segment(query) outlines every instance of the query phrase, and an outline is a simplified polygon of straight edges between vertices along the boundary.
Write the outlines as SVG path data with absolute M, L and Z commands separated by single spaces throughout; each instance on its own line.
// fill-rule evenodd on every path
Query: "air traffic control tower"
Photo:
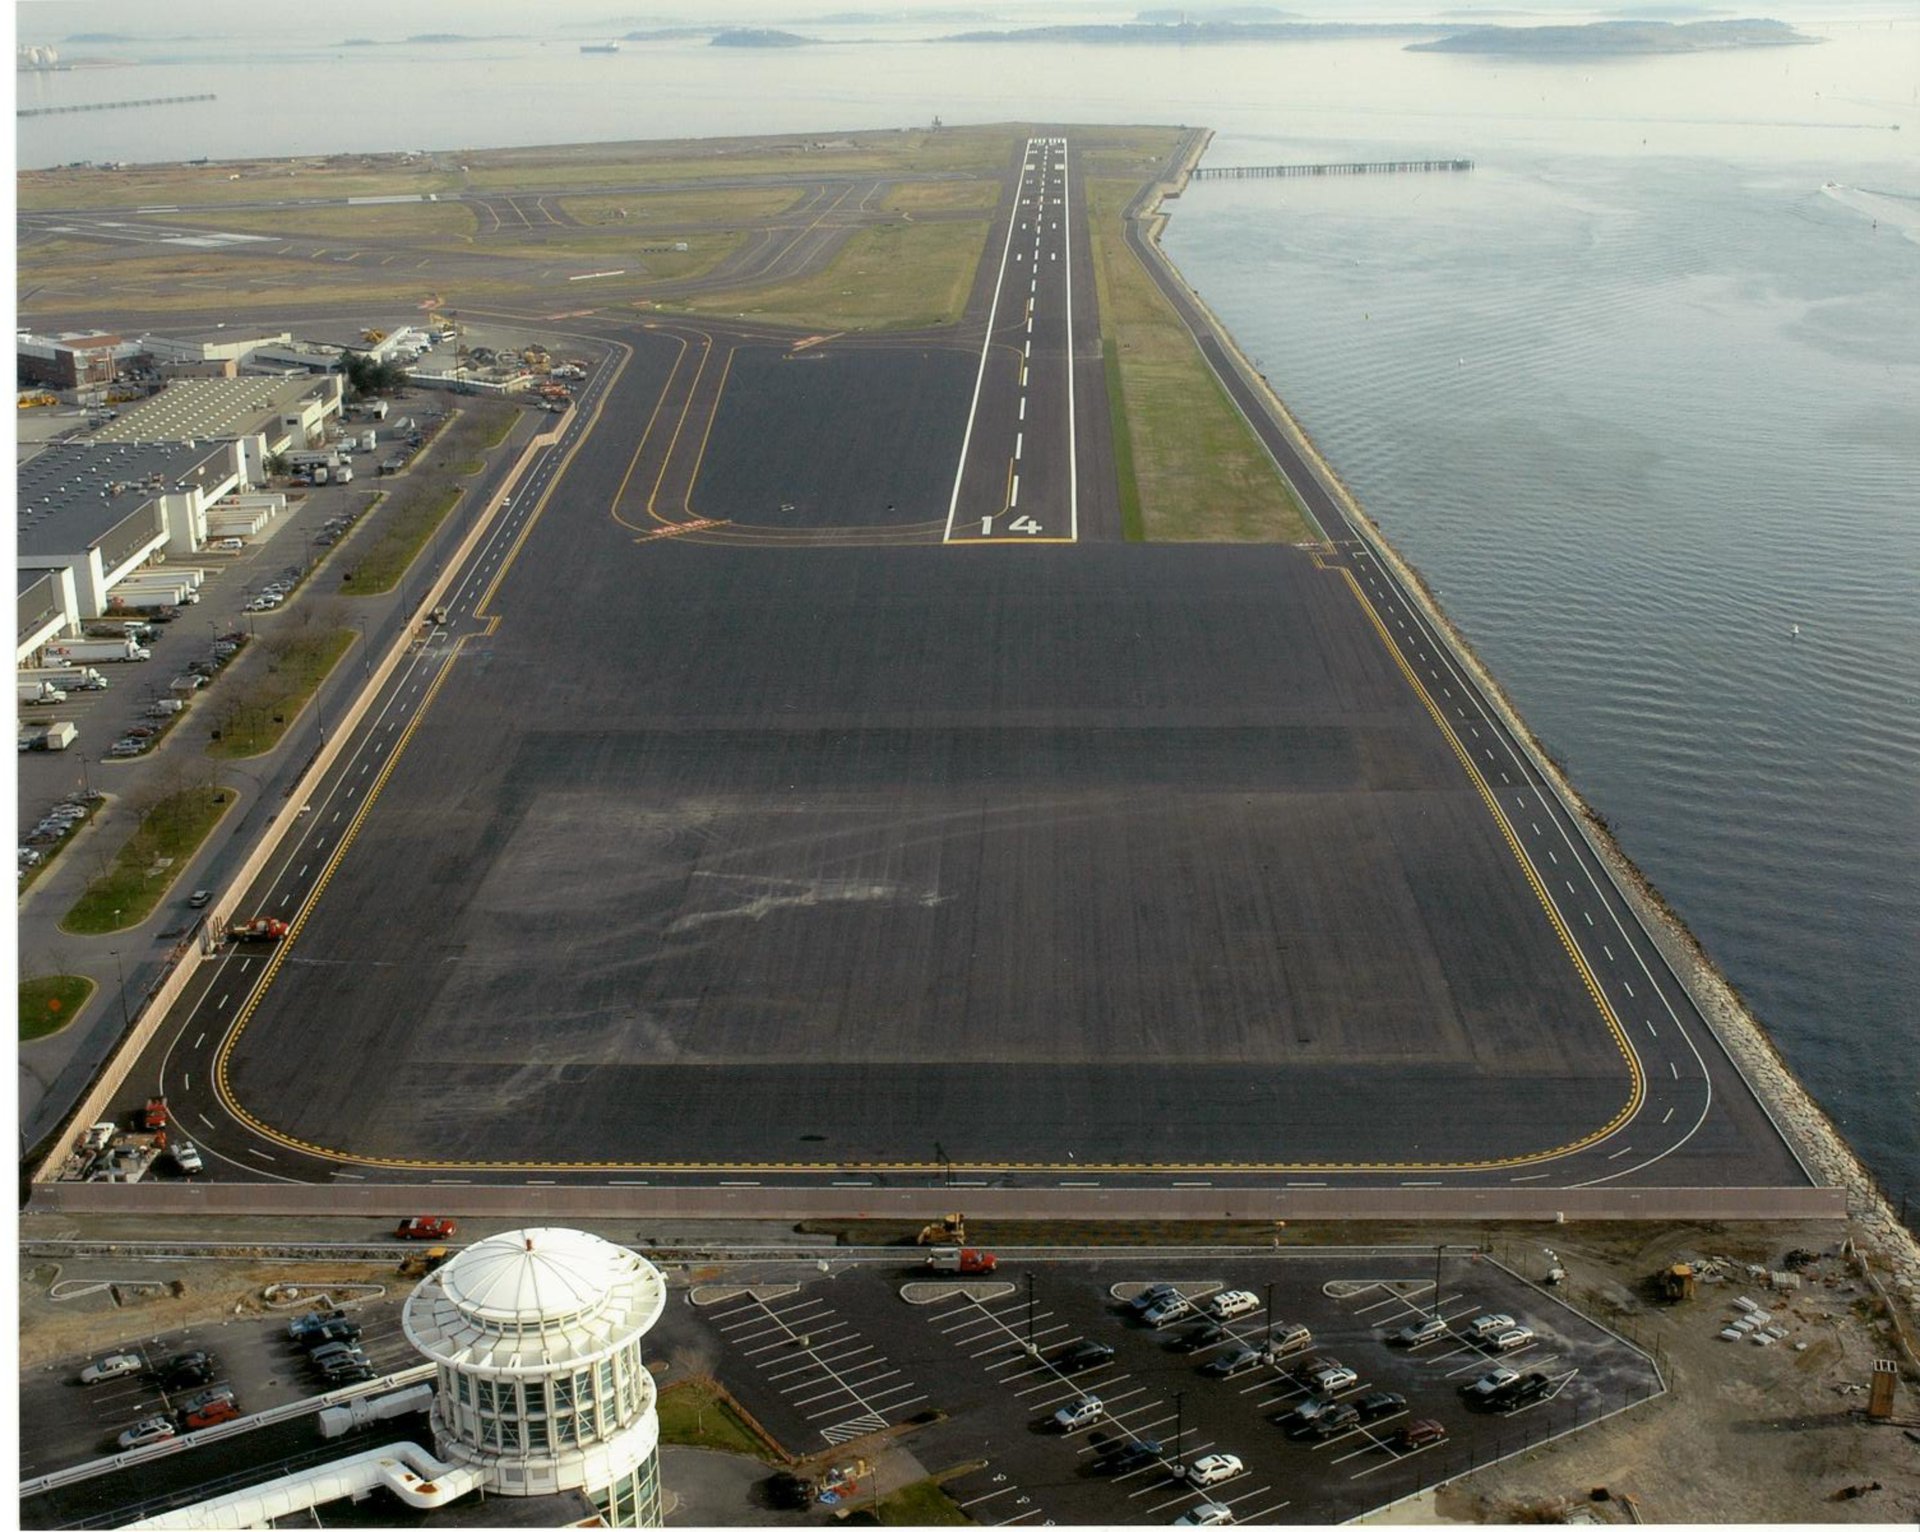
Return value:
M 589 1233 L 562 1228 L 529 1228 L 493 1236 L 470 1246 L 423 1281 L 405 1302 L 402 1322 L 409 1341 L 439 1369 L 432 1418 L 437 1455 L 476 1473 L 495 1496 L 546 1496 L 577 1488 L 590 1497 L 610 1527 L 662 1526 L 655 1387 L 643 1363 L 640 1341 L 663 1313 L 667 1289 L 660 1271 L 638 1255 Z

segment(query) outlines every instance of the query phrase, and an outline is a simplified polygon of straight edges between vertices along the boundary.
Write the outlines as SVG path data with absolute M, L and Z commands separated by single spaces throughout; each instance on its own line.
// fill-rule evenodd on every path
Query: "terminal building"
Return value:
M 642 1339 L 665 1311 L 666 1283 L 658 1269 L 630 1250 L 581 1231 L 543 1226 L 498 1234 L 468 1247 L 420 1283 L 403 1306 L 403 1331 L 435 1371 L 431 1408 L 432 1452 L 409 1439 L 391 1442 L 132 1523 L 140 1528 L 212 1528 L 380 1524 L 381 1506 L 406 1525 L 659 1527 L 663 1524 L 656 1389 L 642 1355 Z

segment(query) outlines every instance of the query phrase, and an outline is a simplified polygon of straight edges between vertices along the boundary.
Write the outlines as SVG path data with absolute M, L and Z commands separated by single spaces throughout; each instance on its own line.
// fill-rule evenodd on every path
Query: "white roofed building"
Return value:
M 435 1450 L 446 1461 L 482 1471 L 493 1494 L 539 1496 L 577 1488 L 588 1494 L 611 1526 L 659 1526 L 662 1522 L 655 1387 L 642 1359 L 641 1340 L 665 1310 L 666 1284 L 659 1271 L 637 1254 L 591 1234 L 562 1228 L 533 1228 L 497 1235 L 469 1247 L 421 1283 L 405 1304 L 402 1324 L 411 1343 L 439 1368 L 433 1414 Z

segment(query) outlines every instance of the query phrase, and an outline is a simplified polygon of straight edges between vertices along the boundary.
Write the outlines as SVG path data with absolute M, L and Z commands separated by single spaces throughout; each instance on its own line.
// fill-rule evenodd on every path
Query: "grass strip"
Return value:
M 1127 541 L 1143 541 L 1145 537 L 1137 480 L 1133 463 L 1131 435 L 1124 402 L 1124 385 L 1119 366 L 1116 343 L 1110 336 L 1102 340 L 1103 361 L 1110 412 L 1113 453 L 1117 477 L 1124 536 Z
M 523 414 L 517 407 L 493 400 L 466 407 L 446 426 L 379 511 L 381 527 L 362 555 L 343 576 L 341 593 L 356 596 L 380 595 L 394 588 L 464 493 L 454 477 L 470 477 L 484 469 L 484 455 L 504 441 Z
M 1086 181 L 1103 336 L 1114 344 L 1143 536 L 1156 541 L 1300 541 L 1315 535 L 1297 498 L 1202 356 L 1190 332 L 1125 241 L 1123 211 L 1139 186 L 1132 179 L 1102 178 Z
M 89 885 L 61 923 L 61 929 L 74 935 L 97 935 L 128 929 L 146 920 L 173 882 L 178 869 L 190 860 L 234 800 L 232 791 L 203 783 L 171 791 L 148 806 L 136 831 L 100 876 Z
M 881 1525 L 910 1526 L 966 1526 L 975 1524 L 934 1479 L 926 1479 L 904 1487 L 880 1500 L 873 1508 L 875 1520 Z
M 954 323 L 961 315 L 986 245 L 988 221 L 966 219 L 933 223 L 894 222 L 855 231 L 824 269 L 795 281 L 701 295 L 659 305 L 660 309 L 745 316 L 769 322 L 829 330 L 917 328 Z
M 356 637 L 354 629 L 331 627 L 322 629 L 276 633 L 259 641 L 266 669 L 254 673 L 211 709 L 217 720 L 206 753 L 220 759 L 239 759 L 273 750 Z
M 736 1408 L 730 1397 L 713 1379 L 698 1377 L 677 1382 L 657 1394 L 660 1442 L 730 1452 L 770 1462 L 779 1461 L 769 1446 Z
M 96 988 L 92 979 L 76 975 L 53 975 L 20 981 L 18 988 L 19 1041 L 27 1042 L 56 1033 L 68 1025 L 79 1012 Z

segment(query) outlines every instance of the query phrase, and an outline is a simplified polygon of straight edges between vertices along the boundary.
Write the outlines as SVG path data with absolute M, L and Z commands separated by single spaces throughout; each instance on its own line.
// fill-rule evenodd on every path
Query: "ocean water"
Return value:
M 1200 184 L 1183 198 L 1166 243 L 1402 552 L 1419 566 L 1548 746 L 1761 1017 L 1795 1068 L 1890 1187 L 1920 1192 L 1920 1052 L 1915 1036 L 1920 918 L 1920 254 L 1909 196 L 1825 189 L 1820 166 L 1746 166 L 1708 159 L 1621 161 L 1558 155 L 1529 161 L 1500 156 L 1470 175 Z M 1288 143 L 1239 138 L 1217 144 L 1220 162 L 1267 163 L 1293 159 Z
M 807 28 L 823 46 L 751 55 L 684 41 L 581 56 L 578 42 L 636 26 L 579 7 L 355 1 L 299 24 L 224 0 L 48 2 L 21 10 L 19 39 L 114 63 L 18 80 L 21 107 L 213 92 L 216 101 L 19 119 L 19 164 L 468 147 L 1012 120 L 1201 123 L 1219 131 L 1208 164 L 1471 156 L 1471 175 L 1196 184 L 1176 206 L 1167 246 L 1501 677 L 1535 728 L 1758 1012 L 1794 1066 L 1890 1187 L 1920 1191 L 1920 351 L 1920 21 L 1838 7 L 1763 7 L 1823 37 L 1821 46 L 1684 57 L 1543 62 L 1410 53 L 1388 40 L 1219 48 L 947 45 L 920 40 L 941 27 Z M 463 32 L 468 42 L 405 42 L 423 32 Z M 1003 25 L 1061 19 L 1026 11 Z

